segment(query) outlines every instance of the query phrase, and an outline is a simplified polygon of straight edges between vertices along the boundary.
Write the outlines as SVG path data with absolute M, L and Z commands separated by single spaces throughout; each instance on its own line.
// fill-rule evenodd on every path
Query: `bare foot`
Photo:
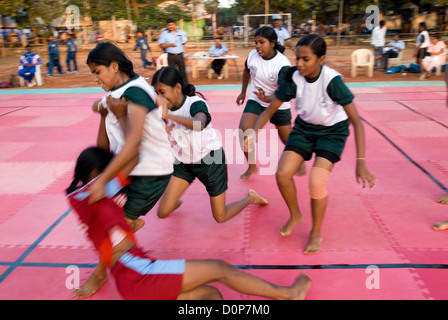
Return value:
M 145 221 L 143 219 L 139 219 L 133 220 L 126 218 L 126 220 L 128 224 L 132 229 L 134 233 L 141 229 L 145 224 Z
M 441 221 L 443 222 L 438 222 L 433 225 L 433 230 L 439 231 L 448 230 L 448 221 Z
M 299 168 L 296 173 L 296 176 L 305 176 L 306 174 L 306 164 L 304 161 Z
M 305 250 L 304 251 L 305 254 L 314 254 L 319 252 L 322 240 L 323 239 L 319 236 L 321 235 L 310 235 L 309 241 Z
M 251 176 L 252 175 L 258 172 L 258 170 L 256 166 L 249 166 L 249 167 L 246 171 L 246 172 L 241 175 L 240 178 L 242 179 L 246 179 L 246 180 L 250 178 Z
M 75 291 L 73 297 L 77 299 L 81 299 L 89 297 L 96 293 L 102 285 L 106 282 L 107 278 L 106 273 L 100 273 L 95 270 L 81 287 Z
M 304 300 L 307 292 L 309 289 L 311 285 L 311 280 L 303 271 L 292 286 L 293 292 L 293 300 Z
M 302 223 L 302 216 L 300 213 L 299 216 L 296 218 L 290 217 L 290 218 L 286 224 L 280 229 L 280 234 L 283 236 L 289 236 L 292 232 L 293 228 L 297 225 Z
M 250 199 L 250 203 L 252 204 L 261 205 L 266 205 L 268 204 L 268 200 L 258 195 L 255 190 L 251 189 L 250 191 L 249 189 L 248 195 Z
M 448 193 L 446 194 L 440 198 L 437 202 L 443 204 L 448 204 Z

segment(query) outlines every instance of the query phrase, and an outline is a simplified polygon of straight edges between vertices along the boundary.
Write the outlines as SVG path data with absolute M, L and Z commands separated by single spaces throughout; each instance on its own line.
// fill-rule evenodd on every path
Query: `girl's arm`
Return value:
M 193 118 L 176 116 L 175 115 L 171 115 L 167 112 L 164 116 L 165 119 L 170 119 L 188 128 L 189 129 L 196 131 L 201 131 L 205 128 L 207 121 L 207 117 L 205 113 L 203 112 L 197 112 Z
M 89 200 L 90 203 L 96 202 L 104 197 L 105 185 L 120 172 L 125 170 L 130 172 L 129 164 L 132 162 L 136 164 L 135 158 L 138 158 L 139 148 L 141 142 L 147 110 L 145 107 L 137 105 L 130 101 L 128 101 L 128 112 L 126 129 L 125 134 L 125 143 L 121 151 L 117 154 L 99 177 L 89 188 L 91 194 Z
M 275 113 L 283 103 L 283 101 L 274 96 L 268 108 L 267 108 L 261 113 L 256 122 L 254 128 L 255 132 L 264 127 L 269 120 Z
M 369 172 L 366 166 L 365 145 L 365 137 L 363 125 L 355 107 L 353 103 L 351 103 L 343 108 L 347 114 L 354 128 L 356 146 L 357 150 L 357 154 L 356 179 L 358 183 L 362 181 L 363 188 L 365 188 L 367 182 L 372 189 L 375 184 L 376 179 L 374 175 Z
M 246 97 L 246 93 L 247 89 L 250 79 L 250 72 L 245 63 L 245 66 L 242 79 L 242 89 L 240 95 L 238 96 L 236 101 L 237 105 L 241 105 L 243 104 Z
M 109 150 L 110 145 L 106 130 L 105 121 L 106 117 L 108 113 L 107 109 L 103 108 L 101 103 L 101 100 L 98 100 L 93 103 L 92 107 L 92 111 L 99 113 L 101 117 L 98 134 L 97 139 L 97 146 L 101 148 Z

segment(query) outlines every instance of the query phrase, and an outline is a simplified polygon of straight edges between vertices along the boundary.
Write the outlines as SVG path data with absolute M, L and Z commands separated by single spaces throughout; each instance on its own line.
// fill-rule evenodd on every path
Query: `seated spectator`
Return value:
M 228 53 L 228 49 L 225 45 L 221 43 L 221 37 L 215 37 L 215 44 L 211 47 L 209 51 L 209 55 L 213 57 L 218 57 L 224 55 Z M 222 69 L 226 62 L 226 60 L 224 59 L 216 59 L 212 61 L 212 65 L 211 66 L 213 70 L 214 70 L 218 77 L 218 79 L 222 79 L 223 78 L 221 74 Z
M 394 37 L 394 41 L 391 42 L 386 45 L 383 50 L 382 57 L 382 65 L 386 71 L 388 68 L 388 59 L 398 57 L 399 53 L 405 49 L 405 42 L 401 40 L 400 41 L 400 36 L 401 35 L 397 34 Z
M 36 85 L 34 77 L 36 70 L 36 65 L 41 65 L 42 63 L 41 57 L 36 53 L 32 52 L 32 46 L 28 44 L 26 47 L 26 52 L 19 58 L 19 64 L 23 67 L 18 71 L 18 75 L 24 78 L 27 82 L 29 87 Z
M 446 63 L 446 49 L 447 47 L 444 41 L 441 40 L 439 35 L 432 36 L 431 42 L 428 48 L 428 55 L 422 61 L 423 70 L 423 74 L 421 75 L 420 80 L 423 80 L 429 77 L 433 69 L 442 65 Z

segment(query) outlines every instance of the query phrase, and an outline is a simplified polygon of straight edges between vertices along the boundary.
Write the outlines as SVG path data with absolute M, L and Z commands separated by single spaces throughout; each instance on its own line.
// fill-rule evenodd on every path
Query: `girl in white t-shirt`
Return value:
M 130 176 L 132 182 L 123 189 L 126 196 L 126 202 L 124 206 L 124 212 L 126 220 L 134 232 L 143 227 L 144 221 L 139 218 L 152 209 L 162 195 L 168 183 L 173 170 L 173 162 L 169 140 L 162 117 L 162 108 L 157 107 L 155 92 L 145 79 L 141 77 L 133 71 L 133 65 L 121 49 L 111 43 L 100 43 L 88 54 L 87 63 L 95 79 L 107 93 L 104 97 L 93 104 L 92 109 L 101 114 L 100 126 L 96 146 L 113 152 L 114 156 L 99 178 L 89 186 L 88 190 L 91 194 L 89 198 L 89 203 L 94 203 L 105 197 L 107 183 L 119 173 Z M 85 298 L 95 293 L 105 281 L 107 277 L 105 264 L 100 260 L 99 264 L 86 282 L 75 293 L 76 298 Z M 113 98 L 125 100 L 124 109 L 113 109 Z
M 164 67 L 156 72 L 153 77 L 152 83 L 157 93 L 166 100 L 163 117 L 167 123 L 173 153 L 175 158 L 174 171 L 166 190 L 161 199 L 158 214 L 159 218 L 164 218 L 171 214 L 182 203 L 180 198 L 192 182 L 197 178 L 205 186 L 209 196 L 213 216 L 218 223 L 223 223 L 234 217 L 250 204 L 265 205 L 269 202 L 257 194 L 254 190 L 250 190 L 247 196 L 241 200 L 226 204 L 226 193 L 228 180 L 226 160 L 221 141 L 211 122 L 211 115 L 207 104 L 203 97 L 197 95 L 193 85 L 183 83 L 180 73 L 174 67 Z
M 280 79 L 283 72 L 291 66 L 289 59 L 280 51 L 280 47 L 277 41 L 277 35 L 274 29 L 270 27 L 261 27 L 255 34 L 255 49 L 250 52 L 246 61 L 243 75 L 242 86 L 242 90 L 236 101 L 237 105 L 242 105 L 246 97 L 246 91 L 250 80 L 251 82 L 251 90 L 239 125 L 240 133 L 240 143 L 243 146 L 247 137 L 253 129 L 256 122 L 260 114 L 268 107 L 276 89 L 278 88 L 278 79 Z M 291 130 L 291 120 L 290 103 L 286 102 L 281 104 L 275 114 L 270 118 L 270 122 L 276 126 L 280 138 L 284 144 Z M 243 149 L 249 164 L 248 170 L 240 177 L 247 180 L 253 174 L 257 172 L 254 153 L 249 151 L 254 149 L 250 146 Z M 304 174 L 305 167 L 302 167 L 300 174 Z
M 339 161 L 349 132 L 349 123 L 353 124 L 357 149 L 356 168 L 356 178 L 358 182 L 362 181 L 363 187 L 368 183 L 370 187 L 374 186 L 375 178 L 368 170 L 365 163 L 365 147 L 363 126 L 352 101 L 354 97 L 343 82 L 339 73 L 323 64 L 326 53 L 326 44 L 323 38 L 315 34 L 311 34 L 300 40 L 296 47 L 296 67 L 288 70 L 275 93 L 275 97 L 268 108 L 260 116 L 254 127 L 256 132 L 264 126 L 269 119 L 284 102 L 296 99 L 296 104 L 298 115 L 279 163 L 276 175 L 277 184 L 290 212 L 290 220 L 280 229 L 280 233 L 285 236 L 290 234 L 295 226 L 302 222 L 302 215 L 298 205 L 296 189 L 293 177 L 300 165 L 315 154 L 314 164 L 309 174 L 309 183 L 313 224 L 308 243 L 304 252 L 310 254 L 319 252 L 321 244 L 321 228 L 326 208 L 328 197 L 326 185 L 331 171 L 335 163 Z

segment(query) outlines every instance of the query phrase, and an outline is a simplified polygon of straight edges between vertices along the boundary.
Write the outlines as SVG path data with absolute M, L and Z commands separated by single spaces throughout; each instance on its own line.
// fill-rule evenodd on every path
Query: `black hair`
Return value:
M 82 151 L 77 160 L 74 172 L 73 180 L 69 187 L 66 190 L 66 194 L 70 194 L 78 188 L 84 185 L 88 182 L 91 172 L 96 169 L 102 172 L 107 166 L 113 157 L 114 155 L 111 151 L 97 147 L 89 147 Z
M 319 58 L 326 55 L 327 47 L 325 40 L 320 36 L 316 34 L 309 34 L 298 41 L 296 45 L 296 48 L 300 46 L 308 46 L 315 55 Z M 287 70 L 284 75 L 284 79 L 291 82 L 293 73 L 297 70 L 297 67 L 292 67 Z
M 383 20 L 381 20 L 379 24 L 381 27 L 385 25 L 387 23 Z
M 426 30 L 427 29 L 426 24 L 425 22 L 420 22 L 419 25 L 419 27 L 422 27 Z
M 153 76 L 152 80 L 151 85 L 154 86 L 158 83 L 162 83 L 171 87 L 175 87 L 178 84 L 180 84 L 182 88 L 182 93 L 187 96 L 193 96 L 197 95 L 205 100 L 205 97 L 201 93 L 197 92 L 194 85 L 188 83 L 184 83 L 182 77 L 180 73 L 176 68 L 167 66 L 169 67 L 163 67 L 157 71 Z
M 278 42 L 278 38 L 277 34 L 273 28 L 269 26 L 263 26 L 256 31 L 254 37 L 259 36 L 261 36 L 265 38 L 269 41 L 275 43 L 274 48 L 276 50 L 282 53 L 285 51 L 285 47 L 279 44 Z
M 124 72 L 131 78 L 137 76 L 133 69 L 133 63 L 126 55 L 122 50 L 112 43 L 108 42 L 104 42 L 99 44 L 92 50 L 91 50 L 87 58 L 87 64 L 92 63 L 99 65 L 103 65 L 109 67 L 112 62 L 116 62 L 118 64 L 120 71 Z
M 176 20 L 173 18 L 169 18 L 166 20 L 166 24 L 172 23 L 176 23 Z

